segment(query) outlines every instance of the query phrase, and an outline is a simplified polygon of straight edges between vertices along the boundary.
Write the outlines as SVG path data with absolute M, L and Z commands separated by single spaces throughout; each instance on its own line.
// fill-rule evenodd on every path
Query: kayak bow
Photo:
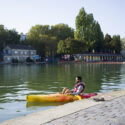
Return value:
M 93 96 L 98 95 L 93 93 L 83 94 L 82 96 L 78 95 L 74 96 L 75 95 L 69 95 L 61 94 L 57 93 L 57 94 L 42 95 L 27 95 L 26 99 L 28 103 L 29 102 L 71 102 L 76 100 L 80 100 L 84 98 L 89 98 Z

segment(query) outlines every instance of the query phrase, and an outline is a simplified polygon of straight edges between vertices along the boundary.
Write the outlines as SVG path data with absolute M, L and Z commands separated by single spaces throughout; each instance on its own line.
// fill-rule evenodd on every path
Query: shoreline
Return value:
M 89 62 L 77 61 L 78 62 L 74 61 L 62 61 L 64 62 L 59 62 L 59 64 L 76 64 L 74 63 L 79 64 L 79 63 L 88 64 L 125 64 L 125 61 L 116 61 L 112 62 L 114 61 L 109 62 L 111 61 L 99 62 Z
M 104 93 L 100 93 L 96 96 L 93 97 L 89 99 L 85 99 L 77 101 L 70 103 L 65 104 L 60 106 L 58 106 L 54 108 L 39 112 L 30 114 L 25 116 L 19 117 L 14 119 L 8 120 L 4 122 L 1 122 L 0 125 L 25 125 L 29 124 L 31 125 L 35 125 L 50 124 L 51 125 L 51 122 L 55 122 L 55 124 L 59 122 L 59 118 L 60 119 L 66 118 L 69 114 L 69 116 L 73 114 L 74 113 L 79 113 L 80 111 L 84 111 L 93 107 L 98 111 L 98 106 L 103 105 L 105 102 L 106 104 L 115 100 L 116 99 L 122 99 L 122 97 L 125 97 L 125 89 L 122 90 L 116 91 L 115 91 Z M 97 102 L 92 99 L 95 98 L 103 98 L 106 100 L 104 101 L 99 101 Z M 71 120 L 72 120 L 72 118 L 68 119 Z M 61 122 L 63 122 L 62 120 Z M 110 115 L 110 112 L 109 113 Z
M 125 64 L 125 61 L 117 61 L 111 62 L 109 61 L 105 62 L 107 61 L 103 62 L 90 62 L 76 61 L 78 62 L 74 61 L 62 61 L 64 62 L 53 63 L 56 64 Z M 34 63 L 0 63 L 0 65 L 37 65 L 50 64 L 54 64 L 52 63 L 41 62 L 38 62 Z

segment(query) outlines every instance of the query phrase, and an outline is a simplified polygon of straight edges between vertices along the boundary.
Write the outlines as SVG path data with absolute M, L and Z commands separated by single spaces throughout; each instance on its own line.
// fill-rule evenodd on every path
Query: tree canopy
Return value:
M 66 24 L 59 24 L 51 26 L 51 35 L 54 36 L 59 40 L 64 40 L 69 37 L 73 38 L 74 36 L 74 30 Z
M 3 49 L 7 44 L 15 44 L 19 43 L 20 35 L 13 29 L 14 30 L 9 30 L 4 27 L 4 25 L 0 25 L 0 49 L 1 53 Z
M 94 20 L 93 15 L 94 14 L 87 14 L 84 9 L 85 8 L 81 8 L 78 15 L 77 14 L 76 21 L 76 30 L 74 35 L 76 40 L 80 40 L 80 41 L 84 42 L 87 48 L 88 49 L 86 50 L 91 52 L 94 48 L 95 50 L 96 51 L 101 51 L 102 47 L 102 45 L 104 37 L 99 24 L 98 22 Z
M 57 51 L 60 55 L 60 53 L 67 54 L 75 54 L 83 52 L 84 48 L 85 47 L 83 42 L 69 38 L 68 38 L 64 40 L 60 40 L 58 44 L 58 50 Z
M 75 30 L 67 25 L 67 24 L 62 23 L 50 26 L 51 25 L 38 25 L 32 26 L 30 30 L 27 34 L 27 40 L 23 41 L 22 40 L 22 44 L 29 44 L 33 46 L 37 51 L 40 56 L 42 56 L 46 57 L 58 54 L 71 54 L 87 52 L 97 52 L 120 53 L 121 49 L 125 48 L 124 46 L 125 40 L 120 40 L 120 36 L 118 35 L 114 35 L 111 37 L 108 33 L 104 36 L 100 26 L 98 22 L 94 19 L 93 14 L 89 13 L 91 14 L 86 13 L 85 9 L 81 8 L 77 16 L 76 17 L 75 24 L 76 28 Z M 9 30 L 4 27 L 4 25 L 0 25 L 0 52 L 2 52 L 3 48 L 8 44 L 19 44 L 20 42 L 20 36 L 16 30 L 12 29 L 13 30 Z
M 104 39 L 103 46 L 104 44 L 103 48 L 104 52 L 111 52 L 111 41 L 112 39 L 110 35 L 108 34 L 106 34 Z
M 122 38 L 121 41 L 121 49 L 124 50 L 125 50 L 125 38 Z
M 120 53 L 121 49 L 121 43 L 120 36 L 118 35 L 114 35 L 111 41 L 111 49 L 116 53 Z
M 32 27 L 28 33 L 27 37 L 30 44 L 35 47 L 38 51 L 39 54 L 43 56 L 48 56 L 46 57 L 53 55 L 51 54 L 56 54 L 57 48 L 57 42 L 58 44 L 59 40 L 63 40 L 67 38 L 68 37 L 72 37 L 74 36 L 74 32 L 72 28 L 71 28 L 66 24 L 59 24 L 51 26 L 47 25 L 37 25 Z

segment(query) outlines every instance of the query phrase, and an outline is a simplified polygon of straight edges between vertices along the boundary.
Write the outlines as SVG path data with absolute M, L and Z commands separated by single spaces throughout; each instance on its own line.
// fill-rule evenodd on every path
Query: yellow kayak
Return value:
M 77 100 L 81 100 L 81 96 L 77 95 L 78 96 L 68 95 L 61 94 L 57 93 L 59 94 L 55 94 L 43 95 L 27 95 L 26 100 L 29 102 L 71 102 Z

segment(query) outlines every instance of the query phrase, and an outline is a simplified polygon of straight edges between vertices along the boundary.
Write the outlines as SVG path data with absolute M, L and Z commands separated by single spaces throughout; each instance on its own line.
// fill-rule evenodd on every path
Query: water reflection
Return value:
M 63 102 L 55 102 L 57 103 L 53 102 L 41 102 L 43 103 L 37 102 L 27 102 L 26 106 L 27 108 L 31 108 L 31 109 L 35 107 L 39 107 L 37 108 L 41 107 L 45 107 L 46 105 L 46 107 L 51 106 L 56 106 L 66 104 Z
M 125 70 L 125 65 L 120 65 L 121 64 L 117 65 L 107 65 L 105 69 L 105 72 L 103 76 L 102 81 L 101 90 L 99 91 L 103 92 L 107 91 L 116 90 L 120 89 L 125 88 L 125 72 L 124 68 Z
M 75 77 L 79 75 L 83 77 L 83 80 L 86 84 L 86 88 L 85 92 L 89 93 L 90 92 L 104 92 L 118 89 L 125 88 L 125 65 L 105 64 L 62 64 L 60 65 L 8 65 L 0 66 L 0 114 L 2 114 L 2 117 L 0 117 L 0 121 L 2 121 L 10 118 L 9 116 L 8 116 L 10 112 L 12 113 L 11 118 L 14 118 L 14 117 L 24 115 L 36 111 L 36 109 L 32 108 L 31 107 L 37 107 L 38 110 L 43 110 L 56 105 L 50 104 L 49 105 L 45 104 L 27 104 L 28 109 L 25 107 L 26 103 L 26 99 L 25 99 L 27 94 L 46 94 L 55 93 L 60 91 L 65 87 L 72 89 L 75 83 Z M 29 112 L 29 108 L 30 106 L 30 111 Z M 13 106 L 13 110 L 12 112 L 12 108 Z

